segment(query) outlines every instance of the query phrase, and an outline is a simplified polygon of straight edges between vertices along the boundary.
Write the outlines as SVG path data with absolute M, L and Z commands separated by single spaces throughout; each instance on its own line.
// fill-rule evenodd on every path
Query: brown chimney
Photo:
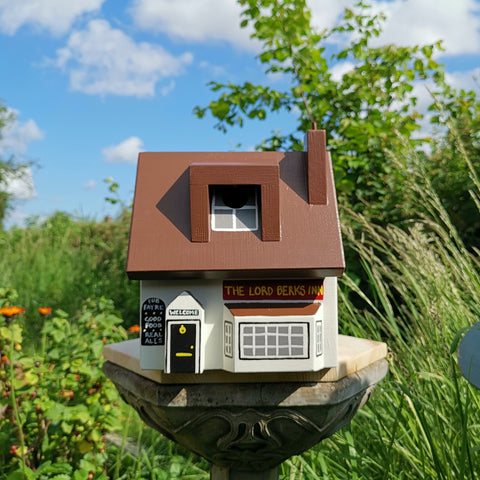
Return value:
M 327 165 L 326 134 L 325 130 L 307 130 L 307 167 L 308 189 L 308 202 L 312 205 L 327 205 L 327 184 L 326 171 Z

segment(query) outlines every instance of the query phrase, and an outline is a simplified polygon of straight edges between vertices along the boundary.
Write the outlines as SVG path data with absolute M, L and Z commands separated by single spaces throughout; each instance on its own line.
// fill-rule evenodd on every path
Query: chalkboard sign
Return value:
M 165 344 L 165 304 L 161 299 L 152 297 L 145 300 L 142 305 L 141 312 L 141 345 L 148 346 L 156 346 Z

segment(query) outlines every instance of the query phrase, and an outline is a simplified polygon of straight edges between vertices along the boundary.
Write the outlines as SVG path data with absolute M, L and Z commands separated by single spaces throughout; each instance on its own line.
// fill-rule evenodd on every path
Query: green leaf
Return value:
M 35 472 L 31 469 L 25 466 L 24 467 L 14 471 L 7 476 L 6 480 L 34 480 L 36 477 Z
M 100 339 L 93 341 L 90 345 L 90 349 L 93 353 L 94 358 L 101 358 L 103 350 L 104 345 L 103 341 Z
M 45 409 L 45 416 L 50 419 L 54 422 L 58 422 L 63 419 L 66 408 L 65 406 L 59 403 L 52 400 L 49 405 Z
M 4 339 L 9 341 L 11 338 L 11 333 L 9 328 L 7 327 L 1 327 L 0 330 L 0 339 Z
M 83 469 L 78 469 L 80 470 L 76 470 L 73 474 L 73 480 L 87 480 L 88 478 L 89 473 L 88 471 Z
M 90 461 L 84 458 L 80 460 L 79 465 L 80 469 L 89 471 L 95 471 L 96 469 L 96 465 Z
M 72 412 L 72 420 L 78 421 L 80 424 L 84 424 L 88 422 L 91 418 L 91 417 L 88 410 L 86 406 L 81 406 L 84 407 L 82 411 Z
M 54 348 L 48 351 L 48 356 L 53 360 L 59 360 L 61 355 L 61 353 L 59 349 L 58 348 Z
M 2 338 L 15 343 L 21 343 L 22 341 L 22 329 L 19 324 L 14 323 L 8 327 L 1 327 L 0 330 L 0 339 L 3 339 Z
M 103 439 L 103 434 L 101 430 L 97 429 L 93 429 L 90 433 L 90 440 L 96 443 Z
M 69 434 L 71 433 L 73 429 L 73 425 L 71 423 L 64 421 L 61 422 L 61 427 L 64 433 Z
M 77 448 L 79 452 L 83 455 L 93 450 L 94 446 L 93 443 L 90 442 L 84 439 L 77 443 Z
M 53 463 L 50 461 L 46 461 L 39 466 L 36 471 L 37 476 L 40 476 L 42 474 L 58 474 L 69 475 L 72 470 L 72 466 L 67 463 L 57 462 Z
M 212 113 L 215 117 L 224 118 L 229 113 L 230 109 L 229 103 L 222 99 L 220 99 L 220 100 L 216 102 L 214 101 L 210 103 L 210 109 Z

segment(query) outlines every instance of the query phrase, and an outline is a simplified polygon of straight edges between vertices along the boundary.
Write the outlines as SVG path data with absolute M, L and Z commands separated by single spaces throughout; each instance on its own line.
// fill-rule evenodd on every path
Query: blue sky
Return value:
M 6 188 L 17 197 L 7 225 L 23 223 L 28 216 L 37 215 L 42 218 L 57 210 L 93 218 L 101 218 L 116 211 L 104 199 L 108 194 L 105 178 L 111 177 L 120 184 L 119 194 L 127 201 L 131 200 L 135 183 L 136 160 L 139 151 L 226 151 L 240 148 L 250 150 L 273 130 L 291 131 L 296 124 L 294 114 L 271 116 L 267 122 L 254 122 L 224 134 L 213 128 L 214 122 L 210 117 L 199 121 L 191 112 L 196 105 L 204 106 L 213 98 L 206 85 L 209 80 L 225 82 L 265 82 L 262 68 L 255 59 L 258 46 L 249 39 L 249 32 L 239 28 L 240 8 L 234 0 L 0 0 L 0 99 L 16 115 L 0 140 L 0 155 L 5 158 L 13 154 L 21 161 L 33 160 L 33 167 L 22 180 L 11 179 Z M 371 2 L 374 9 L 384 11 L 388 17 L 379 43 L 422 44 L 443 40 L 446 51 L 439 59 L 446 67 L 453 86 L 479 89 L 475 76 L 480 76 L 480 0 L 393 0 Z M 345 7 L 352 7 L 357 0 L 310 0 L 314 24 L 320 29 L 333 26 Z M 428 93 L 424 90 L 417 92 L 421 104 L 428 104 Z M 351 66 L 345 64 L 334 66 L 339 76 Z

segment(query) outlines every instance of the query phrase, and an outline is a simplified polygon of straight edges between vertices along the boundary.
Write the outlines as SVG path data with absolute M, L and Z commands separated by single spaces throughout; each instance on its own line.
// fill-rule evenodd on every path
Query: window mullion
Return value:
M 237 216 L 236 211 L 237 213 L 237 209 L 232 209 L 232 216 L 233 220 L 232 224 L 233 226 L 233 230 L 236 231 L 237 227 Z

